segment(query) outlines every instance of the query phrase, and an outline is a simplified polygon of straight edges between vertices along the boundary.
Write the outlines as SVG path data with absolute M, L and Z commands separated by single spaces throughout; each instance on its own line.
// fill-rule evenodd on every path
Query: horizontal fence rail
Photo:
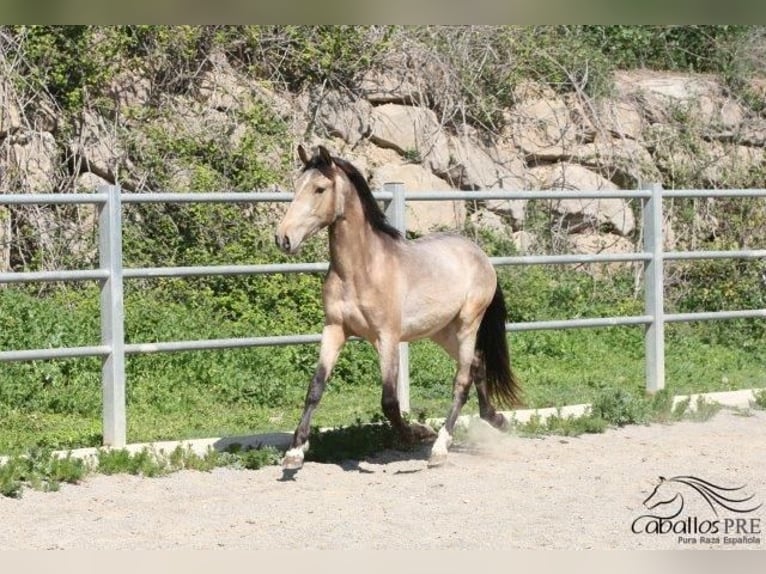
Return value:
M 328 268 L 328 262 L 278 263 L 272 264 L 122 268 L 122 204 L 171 203 L 225 203 L 290 202 L 294 194 L 281 191 L 245 192 L 125 193 L 116 186 L 103 186 L 94 193 L 58 194 L 0 194 L 0 205 L 73 204 L 92 204 L 98 208 L 99 250 L 99 269 L 22 272 L 0 272 L 0 284 L 47 282 L 98 281 L 101 287 L 101 344 L 92 346 L 0 351 L 0 362 L 101 357 L 102 368 L 104 444 L 120 447 L 126 444 L 125 383 L 125 360 L 127 355 L 320 343 L 321 334 L 313 334 L 134 343 L 125 343 L 124 331 L 123 286 L 124 280 L 168 277 L 232 276 L 284 273 L 324 273 Z M 662 235 L 663 199 L 699 198 L 766 197 L 766 190 L 664 190 L 657 184 L 638 190 L 573 191 L 569 190 L 521 191 L 498 189 L 487 191 L 421 191 L 405 192 L 402 184 L 390 183 L 373 195 L 386 205 L 386 212 L 393 225 L 402 232 L 406 231 L 406 201 L 451 201 L 597 199 L 620 198 L 640 201 L 643 209 L 643 245 L 641 251 L 626 253 L 503 256 L 490 258 L 494 266 L 614 263 L 643 263 L 645 314 L 637 316 L 602 317 L 506 323 L 506 331 L 526 331 L 642 325 L 645 329 L 645 370 L 647 391 L 654 392 L 664 387 L 664 327 L 666 323 L 749 318 L 766 319 L 766 309 L 666 314 L 664 310 L 664 262 L 712 259 L 760 259 L 766 257 L 766 249 L 722 251 L 664 252 Z M 409 349 L 405 342 L 400 347 L 400 360 L 398 393 L 402 410 L 409 411 Z

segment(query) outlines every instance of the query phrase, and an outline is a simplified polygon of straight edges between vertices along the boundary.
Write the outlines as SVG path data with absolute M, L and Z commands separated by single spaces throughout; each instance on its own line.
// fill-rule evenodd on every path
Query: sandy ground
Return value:
M 219 469 L 209 473 L 187 471 L 152 479 L 130 476 L 92 476 L 80 485 L 64 485 L 59 492 L 43 493 L 26 489 L 21 500 L 0 498 L 0 549 L 356 549 L 561 549 L 712 548 L 766 549 L 766 504 L 747 516 L 759 530 L 757 542 L 736 545 L 719 543 L 680 544 L 677 534 L 631 533 L 631 523 L 646 510 L 641 503 L 652 492 L 658 476 L 694 475 L 722 485 L 743 486 L 759 502 L 766 502 L 766 413 L 758 410 L 748 417 L 725 409 L 708 422 L 628 427 L 576 438 L 553 437 L 533 439 L 498 434 L 480 423 L 472 426 L 467 441 L 454 446 L 445 467 L 426 469 L 427 447 L 413 454 L 387 452 L 370 459 L 340 465 L 309 463 L 288 481 L 277 466 L 254 471 Z M 687 509 L 701 519 L 714 520 L 709 507 L 694 506 L 689 493 Z

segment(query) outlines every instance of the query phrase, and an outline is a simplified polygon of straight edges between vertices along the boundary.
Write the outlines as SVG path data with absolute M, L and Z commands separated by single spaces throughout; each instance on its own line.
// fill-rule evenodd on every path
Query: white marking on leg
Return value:
M 302 445 L 288 450 L 285 454 L 285 456 L 282 462 L 284 468 L 291 469 L 297 469 L 302 467 L 304 460 L 304 455 L 310 446 L 308 441 Z
M 449 447 L 452 443 L 452 437 L 444 426 L 439 431 L 435 442 L 432 447 L 429 462 L 431 466 L 442 464 L 446 459 Z

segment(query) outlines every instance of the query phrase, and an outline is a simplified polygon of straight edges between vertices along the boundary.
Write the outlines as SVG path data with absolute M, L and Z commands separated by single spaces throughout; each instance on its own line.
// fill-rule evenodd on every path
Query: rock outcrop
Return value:
M 361 81 L 359 90 L 346 92 L 311 88 L 299 93 L 280 93 L 248 77 L 228 63 L 224 54 L 213 54 L 194 94 L 151 94 L 151 87 L 136 69 L 124 72 L 113 79 L 112 96 L 120 113 L 108 117 L 88 108 L 82 113 L 75 133 L 57 131 L 58 116 L 43 102 L 25 109 L 10 83 L 0 80 L 0 138 L 3 148 L 0 170 L 4 190 L 40 193 L 83 190 L 105 183 L 119 183 L 128 189 L 141 191 L 152 175 L 152 164 L 141 164 L 141 151 L 149 145 L 148 130 L 160 133 L 170 141 L 223 142 L 236 149 L 254 135 L 244 120 L 251 110 L 263 105 L 288 125 L 296 142 L 327 144 L 337 155 L 351 159 L 370 179 L 373 189 L 391 181 L 403 182 L 407 190 L 427 191 L 496 189 L 512 191 L 528 189 L 605 191 L 646 187 L 656 181 L 669 188 L 695 183 L 712 187 L 764 186 L 766 120 L 733 99 L 715 78 L 703 75 L 639 71 L 616 73 L 613 96 L 592 100 L 575 93 L 562 96 L 545 86 L 528 81 L 516 86 L 514 107 L 503 111 L 506 126 L 491 138 L 470 127 L 443 118 L 428 105 L 427 88 L 405 64 L 386 73 L 370 72 Z M 635 203 L 620 199 L 543 200 L 550 224 L 569 237 L 568 246 L 582 252 L 632 250 L 636 236 Z M 410 202 L 407 212 L 409 230 L 419 234 L 438 228 L 460 228 L 467 222 L 515 237 L 520 250 L 527 251 L 537 245 L 535 230 L 527 227 L 529 204 L 525 200 L 476 201 L 467 209 L 465 201 Z M 8 267 L 8 243 L 12 241 L 9 208 L 0 208 L 0 269 Z M 187 165 L 169 165 L 170 183 L 177 191 L 191 186 L 194 174 Z M 292 164 L 270 147 L 253 159 L 283 168 L 285 184 L 293 174 L 283 166 Z M 166 113 L 154 120 L 130 115 L 159 96 Z

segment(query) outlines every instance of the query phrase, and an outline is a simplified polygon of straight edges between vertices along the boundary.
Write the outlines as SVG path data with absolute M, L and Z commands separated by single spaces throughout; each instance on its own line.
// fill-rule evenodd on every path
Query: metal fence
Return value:
M 98 207 L 99 269 L 0 273 L 0 283 L 48 282 L 94 280 L 100 282 L 101 342 L 93 346 L 0 351 L 0 361 L 23 361 L 97 356 L 102 358 L 103 444 L 119 447 L 126 445 L 125 358 L 132 354 L 319 343 L 321 336 L 316 334 L 126 344 L 124 330 L 123 285 L 125 280 L 139 278 L 324 272 L 328 267 L 327 262 L 305 263 L 139 268 L 122 268 L 122 203 L 212 203 L 289 202 L 293 194 L 284 192 L 220 193 L 183 193 L 123 194 L 118 186 L 105 186 L 90 194 L 0 194 L 0 205 L 45 204 L 92 204 Z M 622 198 L 642 201 L 643 251 L 631 253 L 509 256 L 491 258 L 494 265 L 523 265 L 643 262 L 645 306 L 643 315 L 508 323 L 507 330 L 516 331 L 633 325 L 645 325 L 645 363 L 646 389 L 652 393 L 665 387 L 664 330 L 665 323 L 738 318 L 766 318 L 766 309 L 666 314 L 664 308 L 664 261 L 731 258 L 752 259 L 766 257 L 766 250 L 665 252 L 663 248 L 663 198 L 766 197 L 766 190 L 663 190 L 659 184 L 636 191 L 491 191 L 405 192 L 402 184 L 390 183 L 374 196 L 387 204 L 387 216 L 398 229 L 405 230 L 405 201 L 475 200 L 586 199 Z M 399 397 L 402 410 L 409 411 L 409 357 L 407 343 L 400 345 Z

